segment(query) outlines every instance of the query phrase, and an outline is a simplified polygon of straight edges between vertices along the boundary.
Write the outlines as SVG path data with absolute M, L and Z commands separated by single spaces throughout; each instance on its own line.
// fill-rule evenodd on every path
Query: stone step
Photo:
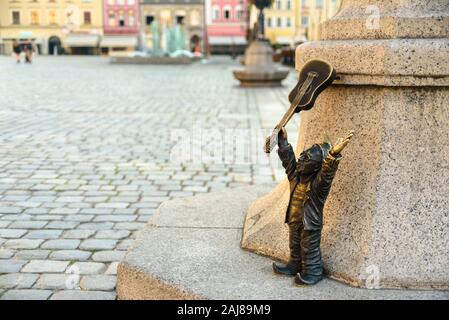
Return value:
M 292 279 L 274 275 L 271 269 L 271 260 L 240 249 L 243 223 L 247 209 L 254 200 L 272 189 L 271 185 L 238 188 L 226 191 L 173 200 L 163 203 L 145 228 L 141 231 L 133 245 L 119 264 L 117 289 L 118 299 L 243 299 L 247 300 L 260 299 L 449 299 L 449 292 L 438 291 L 390 290 L 374 290 L 355 288 L 330 279 L 325 279 L 316 285 L 309 287 L 299 287 L 294 285 Z

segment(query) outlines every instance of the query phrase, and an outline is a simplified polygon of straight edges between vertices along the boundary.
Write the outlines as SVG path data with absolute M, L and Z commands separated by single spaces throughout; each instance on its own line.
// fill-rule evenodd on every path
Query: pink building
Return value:
M 103 52 L 107 52 L 111 50 L 134 50 L 138 43 L 139 25 L 139 6 L 140 0 L 103 0 L 104 16 L 104 36 L 100 45 Z
M 247 0 L 205 0 L 206 4 L 206 19 L 208 40 L 210 51 L 213 53 L 243 53 L 247 43 L 246 37 L 248 21 L 247 12 Z

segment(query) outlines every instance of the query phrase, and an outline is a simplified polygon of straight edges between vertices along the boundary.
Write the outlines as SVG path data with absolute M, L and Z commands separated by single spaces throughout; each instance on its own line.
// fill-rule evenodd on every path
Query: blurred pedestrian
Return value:
M 16 60 L 16 63 L 20 63 L 21 61 L 20 57 L 22 52 L 22 49 L 19 43 L 15 40 L 13 42 L 13 52 L 15 56 Z
M 24 45 L 25 51 L 25 62 L 30 64 L 32 63 L 33 55 L 33 51 L 34 51 L 32 42 L 29 40 L 27 41 L 26 41 Z

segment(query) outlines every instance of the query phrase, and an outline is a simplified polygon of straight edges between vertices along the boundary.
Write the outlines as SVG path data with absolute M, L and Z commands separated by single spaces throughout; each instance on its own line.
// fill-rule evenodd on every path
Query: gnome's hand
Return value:
M 284 147 L 288 145 L 288 139 L 287 141 L 288 135 L 287 137 L 287 132 L 284 127 L 282 127 L 278 134 L 278 143 L 279 147 Z
M 335 156 L 341 153 L 341 152 L 347 145 L 353 136 L 354 135 L 354 131 L 352 129 L 351 132 L 350 130 L 345 138 L 340 138 L 336 144 L 334 145 L 330 151 L 331 156 Z

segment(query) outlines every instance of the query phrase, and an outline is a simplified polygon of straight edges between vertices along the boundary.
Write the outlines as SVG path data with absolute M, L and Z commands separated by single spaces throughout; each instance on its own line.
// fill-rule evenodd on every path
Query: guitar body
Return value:
M 299 102 L 296 107 L 296 112 L 312 109 L 316 99 L 323 90 L 330 86 L 336 77 L 336 73 L 334 69 L 330 64 L 325 61 L 321 60 L 309 60 L 304 66 L 301 70 L 299 76 L 299 80 L 296 86 L 292 90 L 289 95 L 289 100 L 291 104 L 297 95 L 302 85 L 308 77 L 309 72 L 315 72 L 317 75 L 313 80 L 309 88 Z
M 304 65 L 299 74 L 299 79 L 297 84 L 289 94 L 290 107 L 278 124 L 275 127 L 271 135 L 266 138 L 264 149 L 267 154 L 271 152 L 277 143 L 277 136 L 280 130 L 284 127 L 294 114 L 304 110 L 308 110 L 312 108 L 319 94 L 325 89 L 332 84 L 336 77 L 336 73 L 333 67 L 325 61 L 321 60 L 310 60 Z

